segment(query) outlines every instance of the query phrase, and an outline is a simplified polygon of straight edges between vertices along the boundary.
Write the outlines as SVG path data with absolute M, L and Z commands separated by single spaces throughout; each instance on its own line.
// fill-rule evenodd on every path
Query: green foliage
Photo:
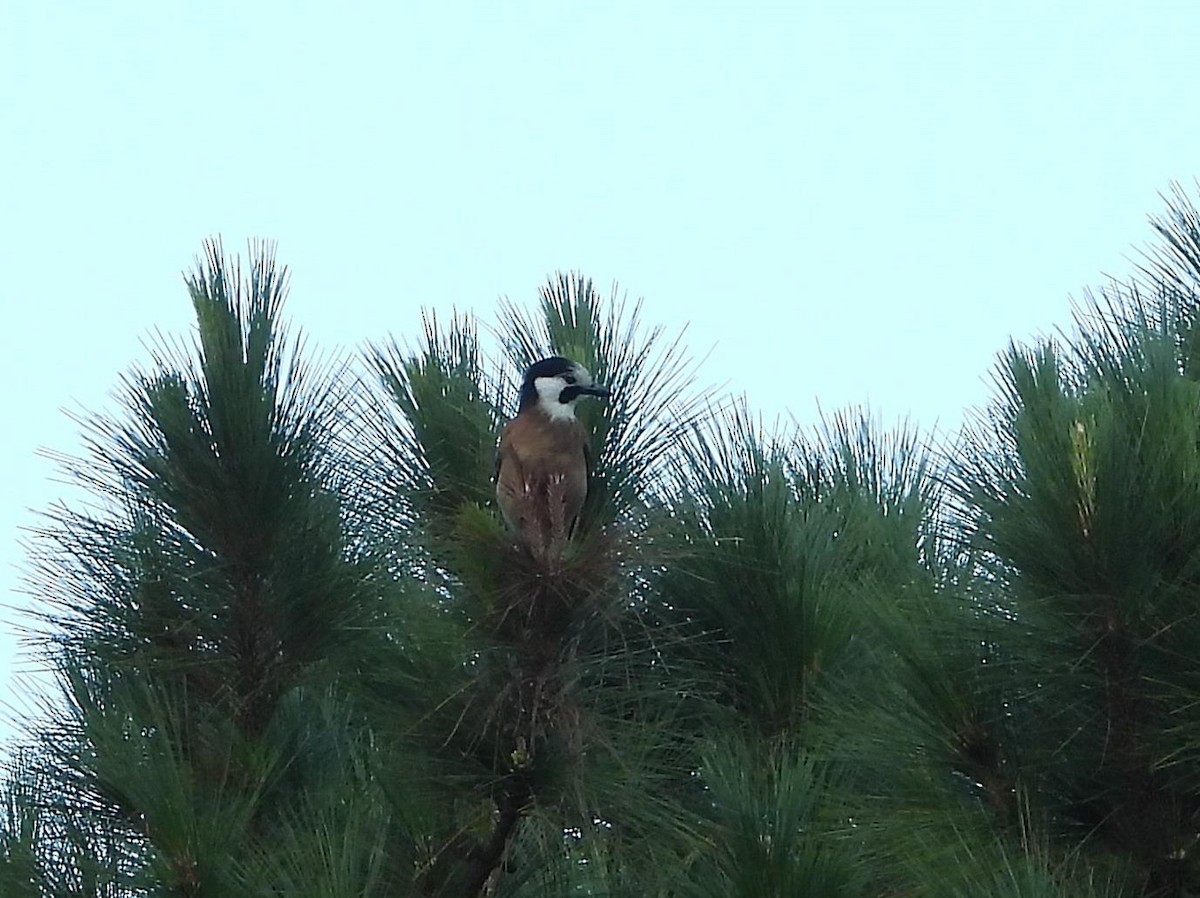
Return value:
M 395 342 L 371 350 L 371 362 L 396 409 L 375 405 L 371 411 L 378 412 L 371 442 L 383 450 L 378 467 L 384 483 L 394 482 L 395 499 L 415 499 L 422 503 L 413 511 L 426 519 L 453 516 L 464 503 L 486 504 L 490 499 L 491 459 L 501 421 L 499 391 L 486 381 L 476 325 L 469 319 L 452 318 L 447 331 L 440 330 L 435 315 L 425 320 L 425 342 L 417 354 L 409 355 Z
M 690 545 L 659 584 L 664 599 L 692 632 L 691 648 L 717 677 L 712 689 L 745 721 L 760 727 L 765 736 L 792 733 L 810 716 L 812 685 L 857 657 L 852 634 L 861 621 L 856 592 L 865 581 L 909 579 L 920 564 L 929 488 L 914 435 L 902 431 L 894 438 L 880 437 L 868 421 L 837 417 L 816 438 L 765 436 L 743 408 L 737 408 L 696 433 L 681 473 L 676 513 L 684 519 Z
M 757 742 L 729 742 L 713 746 L 703 753 L 699 773 L 706 786 L 705 824 L 711 849 L 697 857 L 679 894 L 731 898 L 770 895 L 820 895 L 835 898 L 863 894 L 862 872 L 849 849 L 831 836 L 822 806 L 834 789 L 827 766 L 791 744 L 783 743 L 766 750 Z
M 7 770 L 0 819 L 0 895 L 76 896 L 719 896 L 1179 898 L 1200 893 L 1200 635 L 1195 625 L 1200 594 L 1200 214 L 1177 190 L 1137 283 L 1112 285 L 1078 312 L 1074 333 L 1002 354 L 995 401 L 953 445 L 935 449 L 906 425 L 887 431 L 864 413 L 835 414 L 814 431 L 765 427 L 744 405 L 703 391 L 680 342 L 642 324 L 641 309 L 573 274 L 553 277 L 534 312 L 507 302 L 495 329 L 466 316 L 426 317 L 422 341 L 373 343 L 361 378 L 344 362 L 314 365 L 280 319 L 287 278 L 266 247 L 253 246 L 244 271 L 212 244 L 187 281 L 198 321 L 193 343 L 161 343 L 148 367 L 124 380 L 121 415 L 86 421 L 87 456 L 62 462 L 94 501 L 51 511 L 33 546 L 38 645 L 60 688 Z M 549 353 L 580 360 L 614 395 L 579 407 L 596 463 L 579 531 L 562 553 L 536 557 L 516 544 L 494 508 L 494 450 L 523 368 Z

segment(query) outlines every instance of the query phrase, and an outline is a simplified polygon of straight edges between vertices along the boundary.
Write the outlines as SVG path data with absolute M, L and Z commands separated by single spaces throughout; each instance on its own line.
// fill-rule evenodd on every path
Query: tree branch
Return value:
M 528 806 L 531 793 L 523 775 L 514 775 L 509 778 L 503 789 L 498 801 L 499 815 L 486 844 L 473 854 L 463 894 L 468 898 L 477 898 L 481 895 L 490 877 L 500 865 L 509 842 Z

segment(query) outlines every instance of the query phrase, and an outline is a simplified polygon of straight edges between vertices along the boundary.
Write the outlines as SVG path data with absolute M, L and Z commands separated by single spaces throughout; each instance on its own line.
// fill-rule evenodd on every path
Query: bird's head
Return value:
M 609 390 L 595 384 L 589 371 L 581 365 L 569 359 L 559 356 L 553 356 L 541 360 L 530 366 L 525 373 L 520 394 L 520 412 L 536 407 L 549 418 L 557 420 L 570 420 L 574 418 L 574 403 L 582 396 L 609 396 Z

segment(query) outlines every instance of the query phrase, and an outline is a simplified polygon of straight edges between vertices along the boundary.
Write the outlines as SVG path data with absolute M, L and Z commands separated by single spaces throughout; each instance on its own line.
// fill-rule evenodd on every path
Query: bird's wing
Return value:
M 496 455 L 495 477 L 497 501 L 502 515 L 508 524 L 515 529 L 519 529 L 523 514 L 525 495 L 524 473 L 519 460 L 510 443 L 513 431 L 513 425 L 511 421 L 502 431 Z
M 582 451 L 584 469 L 581 477 L 577 466 L 573 477 L 568 473 L 567 482 L 564 486 L 564 497 L 566 534 L 569 538 L 574 532 L 587 497 L 595 466 L 595 462 L 590 443 L 590 434 L 580 421 L 575 423 L 577 435 Z
M 595 461 L 591 447 L 590 434 L 586 429 L 581 426 L 580 429 L 583 440 L 583 450 L 587 476 L 590 479 L 595 467 Z
M 506 460 L 516 461 L 516 455 L 511 446 L 511 441 L 515 428 L 515 419 L 506 424 L 501 432 L 495 455 L 495 461 L 493 479 L 498 485 L 502 476 L 502 466 Z

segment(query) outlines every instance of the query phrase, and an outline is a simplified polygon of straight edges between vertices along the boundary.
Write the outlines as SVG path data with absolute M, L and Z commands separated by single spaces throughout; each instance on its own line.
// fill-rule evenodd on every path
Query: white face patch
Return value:
M 551 420 L 570 421 L 575 419 L 574 405 L 579 396 L 565 403 L 560 400 L 562 391 L 570 386 L 590 388 L 594 382 L 590 372 L 580 364 L 575 364 L 567 373 L 558 376 L 534 378 L 533 385 L 538 397 L 538 408 Z
M 571 420 L 575 419 L 574 408 L 574 401 L 565 403 L 559 401 L 560 393 L 569 385 L 563 377 L 541 377 L 534 380 L 534 386 L 538 394 L 538 405 L 540 410 L 550 418 L 556 420 Z

